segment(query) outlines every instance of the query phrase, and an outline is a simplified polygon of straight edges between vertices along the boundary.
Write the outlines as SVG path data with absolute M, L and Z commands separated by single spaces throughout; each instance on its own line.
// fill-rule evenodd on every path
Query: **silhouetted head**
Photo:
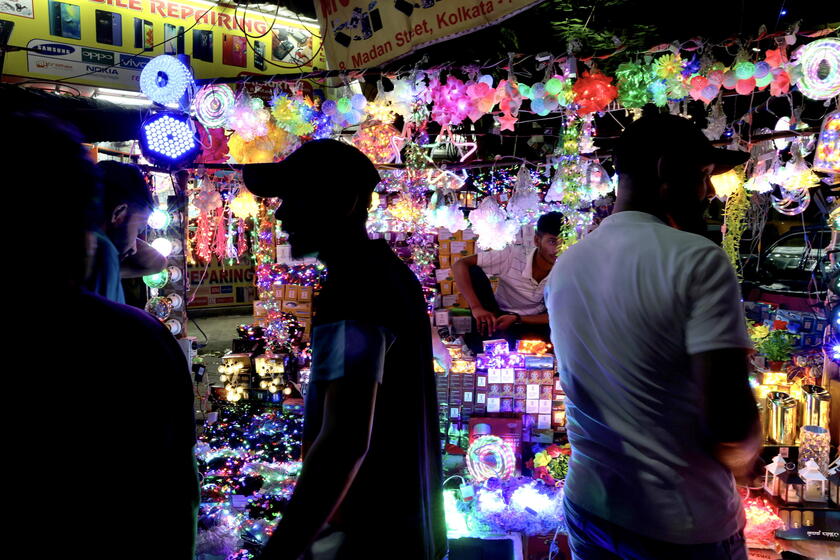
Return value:
M 619 201 L 632 201 L 635 207 L 646 207 L 666 217 L 674 227 L 688 231 L 699 232 L 705 229 L 703 218 L 711 198 L 716 195 L 710 179 L 711 175 L 723 173 L 746 161 L 749 157 L 749 153 L 715 148 L 700 130 L 686 118 L 668 114 L 659 114 L 657 109 L 646 108 L 644 116 L 629 125 L 622 134 L 615 149 L 616 168 L 619 175 L 617 194 Z
M 97 170 L 81 143 L 79 132 L 53 117 L 39 114 L 13 114 L 3 119 L 7 134 L 0 136 L 0 157 L 10 179 L 14 175 L 17 182 L 9 184 L 10 211 L 7 217 L 13 222 L 12 231 L 23 232 L 20 248 L 37 256 L 31 260 L 27 277 L 31 280 L 33 293 L 43 297 L 42 289 L 77 289 L 85 278 L 95 246 L 91 232 L 101 221 L 101 193 Z
M 288 234 L 293 256 L 297 258 L 322 252 L 326 248 L 339 245 L 344 241 L 364 234 L 372 192 L 380 180 L 377 170 L 368 158 L 353 146 L 330 138 L 308 142 L 279 163 L 245 165 L 243 171 L 243 179 L 247 188 L 257 196 L 280 198 L 282 202 L 275 215 L 281 222 L 282 229 Z
M 154 204 L 153 198 L 142 172 L 134 165 L 111 161 L 101 161 L 97 166 L 101 174 L 104 193 L 103 197 L 104 201 L 103 205 L 105 221 L 104 226 L 105 232 L 114 245 L 122 259 L 136 252 L 136 240 L 140 232 L 146 225 Z

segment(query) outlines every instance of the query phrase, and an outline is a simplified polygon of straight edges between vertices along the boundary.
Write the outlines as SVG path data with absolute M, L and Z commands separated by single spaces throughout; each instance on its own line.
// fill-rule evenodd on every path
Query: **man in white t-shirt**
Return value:
M 503 250 L 483 252 L 460 259 L 453 266 L 453 275 L 459 290 L 464 296 L 472 311 L 478 333 L 490 337 L 493 333 L 512 334 L 511 338 L 520 338 L 527 335 L 548 338 L 548 317 L 545 306 L 544 293 L 547 278 L 556 259 L 557 237 L 564 223 L 564 216 L 558 212 L 551 212 L 539 217 L 534 237 L 534 247 L 528 248 L 518 245 L 510 246 Z M 487 276 L 498 276 L 499 284 L 494 294 Z
M 575 560 L 747 560 L 743 534 L 745 518 L 733 476 L 746 475 L 752 468 L 760 445 L 756 405 L 747 380 L 750 347 L 736 277 L 724 251 L 696 233 L 704 229 L 703 214 L 714 191 L 709 178 L 747 160 L 747 153 L 715 149 L 689 120 L 669 115 L 646 115 L 626 128 L 615 150 L 619 181 L 615 211 L 598 228 L 559 257 L 548 281 L 546 300 L 561 382 L 567 396 L 568 435 L 573 448 L 565 489 L 565 504 L 570 544 Z

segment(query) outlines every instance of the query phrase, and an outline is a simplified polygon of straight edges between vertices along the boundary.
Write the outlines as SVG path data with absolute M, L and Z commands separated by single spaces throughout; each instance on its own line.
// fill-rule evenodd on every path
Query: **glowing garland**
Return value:
M 232 89 L 227 85 L 222 84 L 220 85 L 208 85 L 201 88 L 196 95 L 193 103 L 193 107 L 195 111 L 196 117 L 200 122 L 209 128 L 219 128 L 225 125 L 229 116 L 235 105 L 235 95 Z
M 276 284 L 285 284 L 298 285 L 312 287 L 316 290 L 320 288 L 321 283 L 326 275 L 326 267 L 320 264 L 312 265 L 290 265 L 275 263 L 277 264 L 265 264 L 257 266 L 257 284 L 260 290 L 268 290 Z
M 491 435 L 486 435 L 478 438 L 469 446 L 466 459 L 467 467 L 472 477 L 478 482 L 482 482 L 491 478 L 507 479 L 513 475 L 516 461 L 512 447 L 500 437 Z

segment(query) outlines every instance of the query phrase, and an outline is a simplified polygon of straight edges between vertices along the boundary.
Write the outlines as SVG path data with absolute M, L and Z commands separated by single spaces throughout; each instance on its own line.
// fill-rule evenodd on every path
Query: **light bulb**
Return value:
M 288 387 L 288 386 L 283 389 L 283 393 L 286 395 L 290 395 L 292 392 L 292 391 L 291 387 Z
M 172 220 L 171 215 L 165 210 L 158 208 L 152 211 L 147 222 L 150 227 L 157 230 L 162 230 L 169 226 Z
M 268 390 L 272 393 L 276 393 L 277 391 L 277 387 L 273 385 L 268 388 Z
M 165 257 L 168 257 L 172 253 L 173 249 L 173 243 L 169 240 L 165 238 L 161 237 L 154 240 L 151 244 L 152 247 Z
M 225 383 L 228 379 L 227 375 L 223 374 L 219 376 L 220 382 Z

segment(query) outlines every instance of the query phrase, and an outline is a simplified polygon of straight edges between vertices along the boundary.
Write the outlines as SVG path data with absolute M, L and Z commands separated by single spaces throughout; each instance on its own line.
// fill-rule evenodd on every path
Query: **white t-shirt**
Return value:
M 499 276 L 499 284 L 494 295 L 501 310 L 516 313 L 522 316 L 542 314 L 546 312 L 544 293 L 547 277 L 537 283 L 533 277 L 533 260 L 536 248 L 527 248 L 517 245 L 512 245 L 503 250 L 482 252 L 477 254 L 477 265 L 489 276 Z
M 736 277 L 724 252 L 706 238 L 674 229 L 647 213 L 622 211 L 605 219 L 599 228 L 561 255 L 550 274 L 546 294 L 552 341 L 556 351 L 561 382 L 567 397 L 568 432 L 573 451 L 564 493 L 573 504 L 597 516 L 642 535 L 659 540 L 681 544 L 709 543 L 726 539 L 744 526 L 744 515 L 731 473 L 710 455 L 712 442 L 703 435 L 702 382 L 691 375 L 690 355 L 723 348 L 750 348 Z

